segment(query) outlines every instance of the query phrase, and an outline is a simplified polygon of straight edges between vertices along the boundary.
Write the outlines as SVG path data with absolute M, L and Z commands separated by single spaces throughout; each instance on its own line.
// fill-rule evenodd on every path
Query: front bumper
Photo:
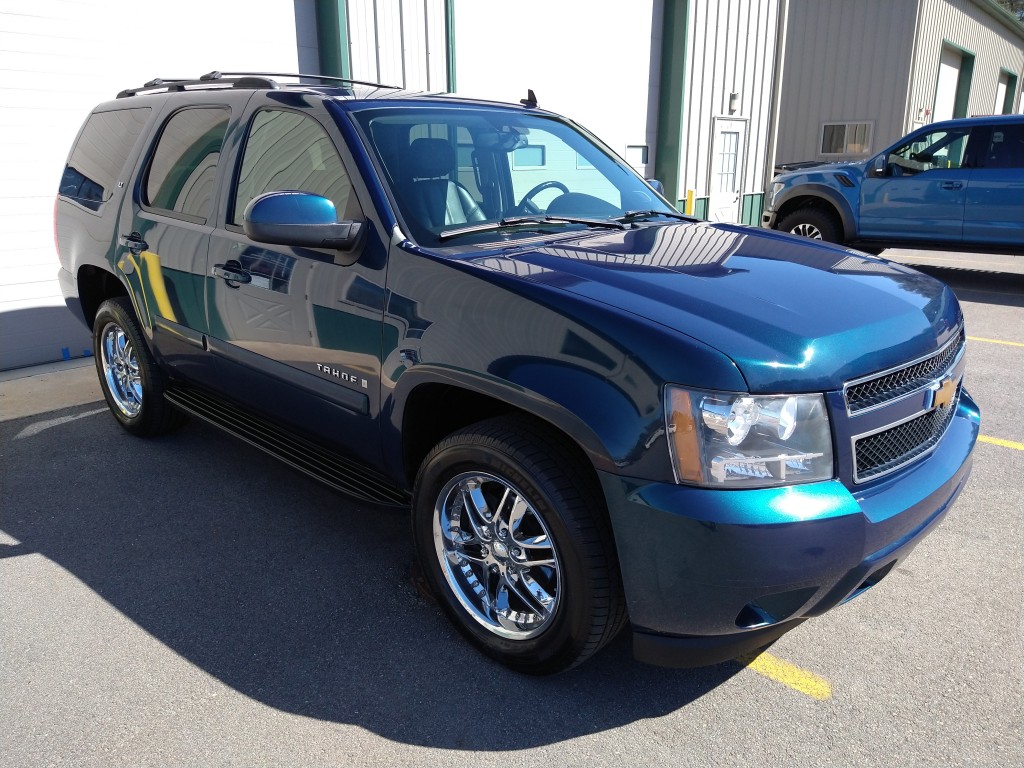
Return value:
M 805 619 L 820 614 L 872 587 L 893 569 L 943 517 L 967 481 L 979 424 L 978 408 L 964 390 L 949 428 L 933 452 L 922 460 L 879 481 L 849 488 L 838 480 L 772 489 L 748 490 L 718 490 L 644 481 L 603 473 L 601 477 L 609 508 L 634 635 L 634 653 L 641 660 L 668 666 L 695 666 L 716 663 L 768 644 Z
M 761 220 L 761 226 L 764 228 L 774 228 L 776 222 L 777 214 L 773 211 L 766 211 L 762 213 Z

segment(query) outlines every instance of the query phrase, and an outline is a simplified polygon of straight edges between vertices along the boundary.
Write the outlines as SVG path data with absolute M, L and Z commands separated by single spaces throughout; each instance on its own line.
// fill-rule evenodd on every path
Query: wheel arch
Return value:
M 80 267 L 76 277 L 77 289 L 83 315 L 89 327 L 92 328 L 98 309 L 106 300 L 119 296 L 125 296 L 131 298 L 127 287 L 111 272 L 96 266 L 87 264 Z
M 777 203 L 776 222 L 780 222 L 789 214 L 802 208 L 815 208 L 826 212 L 837 220 L 842 230 L 844 241 L 850 241 L 856 237 L 856 227 L 853 212 L 849 203 L 842 195 L 825 185 L 801 185 L 793 190 L 793 194 L 784 198 Z
M 448 435 L 474 423 L 505 415 L 527 418 L 560 435 L 590 469 L 596 482 L 596 469 L 612 469 L 616 464 L 603 440 L 582 418 L 559 403 L 535 392 L 503 382 L 464 372 L 436 370 L 417 370 L 404 373 L 391 401 L 390 423 L 385 423 L 385 429 L 392 430 L 392 440 L 385 439 L 385 455 L 389 466 L 400 469 L 393 473 L 410 487 L 423 460 L 432 448 Z

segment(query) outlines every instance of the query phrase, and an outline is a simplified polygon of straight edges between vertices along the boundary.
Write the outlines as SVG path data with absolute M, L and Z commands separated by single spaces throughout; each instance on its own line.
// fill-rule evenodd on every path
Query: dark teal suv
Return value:
M 116 421 L 133 436 L 154 436 L 180 426 L 184 414 L 209 421 L 354 498 L 405 510 L 424 582 L 459 629 L 482 651 L 519 671 L 548 674 L 581 662 L 629 625 L 637 658 L 667 665 L 711 664 L 763 647 L 794 627 L 878 585 L 938 525 L 967 481 L 981 415 L 963 384 L 967 362 L 964 317 L 950 288 L 907 267 L 763 229 L 696 221 L 679 213 L 615 154 L 572 122 L 538 108 L 532 97 L 514 106 L 328 79 L 289 84 L 265 74 L 213 73 L 195 80 L 155 80 L 95 108 L 72 148 L 54 210 L 66 303 L 92 329 L 99 382 Z M 148 456 L 128 437 L 100 470 L 118 483 Z M 223 480 L 250 494 L 244 462 L 230 460 Z
M 923 127 L 866 161 L 829 164 L 783 173 L 775 177 L 768 190 L 762 226 L 837 243 L 858 244 L 868 249 L 896 245 L 909 245 L 998 248 L 1024 251 L 1024 114 L 944 121 Z

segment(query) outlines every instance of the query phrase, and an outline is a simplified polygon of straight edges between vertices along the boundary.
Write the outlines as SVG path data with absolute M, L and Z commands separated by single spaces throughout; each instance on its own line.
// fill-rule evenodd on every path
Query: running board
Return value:
M 397 507 L 409 506 L 411 496 L 382 475 L 323 446 L 286 430 L 209 393 L 189 387 L 172 385 L 165 393 L 165 398 L 173 405 L 189 414 L 220 428 L 275 457 L 294 468 L 351 497 L 376 504 Z

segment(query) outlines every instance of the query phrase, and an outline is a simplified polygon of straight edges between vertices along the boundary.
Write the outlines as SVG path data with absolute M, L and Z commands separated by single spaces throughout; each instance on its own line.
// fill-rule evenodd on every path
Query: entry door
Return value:
M 747 125 L 745 120 L 716 118 L 712 145 L 711 174 L 708 213 L 708 217 L 710 221 L 737 223 L 740 218 L 740 204 L 743 174 L 743 160 Z

